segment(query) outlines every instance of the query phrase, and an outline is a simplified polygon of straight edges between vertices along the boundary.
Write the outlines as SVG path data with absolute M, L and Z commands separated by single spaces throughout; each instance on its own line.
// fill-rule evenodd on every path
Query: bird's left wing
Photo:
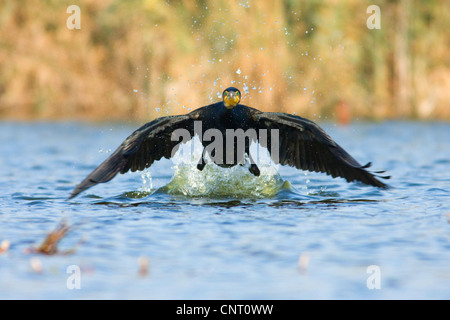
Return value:
M 156 119 L 144 125 L 135 131 L 102 163 L 91 173 L 74 189 L 69 198 L 70 199 L 76 196 L 81 192 L 99 183 L 107 182 L 114 178 L 119 172 L 123 174 L 128 171 L 142 170 L 148 167 L 155 161 L 159 160 L 163 157 L 170 158 L 178 148 L 180 140 L 173 141 L 172 134 L 176 129 L 186 129 L 189 133 L 189 137 L 182 136 L 185 143 L 193 137 L 193 121 L 198 115 L 193 112 L 189 114 L 176 116 L 169 116 Z
M 333 177 L 340 177 L 344 178 L 349 182 L 357 180 L 366 184 L 382 188 L 388 188 L 388 186 L 376 178 L 390 179 L 388 176 L 376 176 L 366 170 L 371 164 L 362 165 L 357 161 L 331 138 L 326 132 L 313 122 L 301 117 L 284 113 L 268 112 L 260 112 L 252 111 L 252 117 L 257 127 L 261 129 L 279 129 L 278 141 L 259 141 L 262 146 L 268 148 L 272 159 L 277 163 L 292 166 L 304 170 L 327 173 Z M 279 154 L 273 153 L 276 148 Z M 384 173 L 381 171 L 375 173 Z

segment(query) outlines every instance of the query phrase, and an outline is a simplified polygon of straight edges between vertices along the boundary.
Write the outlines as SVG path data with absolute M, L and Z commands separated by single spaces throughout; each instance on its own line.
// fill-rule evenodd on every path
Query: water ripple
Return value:
M 377 168 L 389 170 L 393 189 L 380 190 L 320 174 L 306 173 L 287 167 L 279 167 L 277 172 L 267 172 L 260 178 L 251 177 L 246 168 L 236 167 L 230 170 L 208 166 L 203 172 L 166 160 L 157 162 L 144 174 L 119 175 L 109 183 L 96 186 L 73 200 L 66 200 L 72 190 L 107 154 L 97 151 L 114 149 L 136 126 L 102 124 L 97 126 L 75 123 L 3 123 L 0 129 L 3 174 L 0 178 L 2 187 L 0 213 L 0 247 L 3 240 L 9 240 L 9 249 L 0 255 L 0 298 L 88 299 L 92 298 L 203 299 L 208 298 L 231 299 L 277 299 L 330 298 L 335 299 L 450 298 L 450 280 L 448 269 L 450 262 L 450 204 L 449 200 L 450 126 L 446 124 L 433 124 L 385 122 L 381 123 L 355 123 L 346 127 L 325 126 L 335 139 L 361 162 L 373 160 Z M 62 248 L 78 247 L 74 255 L 51 257 L 26 254 L 26 249 L 40 244 L 63 217 L 74 227 L 60 242 Z M 80 266 L 82 273 L 82 290 L 67 290 L 68 265 Z M 367 284 L 369 265 L 380 266 L 382 290 L 368 290 Z M 150 268 L 146 277 L 139 276 L 138 257 L 147 257 Z M 38 275 L 30 266 L 31 257 L 41 260 L 43 270 Z M 308 257 L 309 264 L 299 267 L 301 257 Z M 17 159 L 29 159 L 18 166 Z

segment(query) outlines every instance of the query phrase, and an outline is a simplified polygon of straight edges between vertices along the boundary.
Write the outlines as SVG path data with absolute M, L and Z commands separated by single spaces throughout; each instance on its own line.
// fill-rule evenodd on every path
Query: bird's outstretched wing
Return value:
M 102 163 L 79 184 L 70 195 L 69 199 L 73 198 L 83 191 L 99 183 L 107 182 L 114 178 L 119 172 L 124 173 L 128 171 L 142 170 L 148 167 L 155 161 L 159 160 L 163 157 L 170 158 L 178 148 L 180 141 L 172 141 L 172 133 L 177 129 L 186 129 L 190 133 L 189 137 L 183 137 L 183 142 L 188 141 L 193 135 L 193 118 L 196 115 L 192 113 L 186 115 L 162 117 L 152 121 L 144 125 L 135 131 Z
M 263 147 L 267 147 L 274 162 L 295 167 L 299 169 L 318 172 L 323 172 L 334 177 L 340 177 L 344 178 L 349 182 L 357 180 L 366 184 L 382 188 L 388 188 L 388 186 L 376 178 L 390 179 L 389 176 L 377 176 L 366 170 L 372 164 L 369 163 L 363 166 L 334 141 L 330 137 L 325 131 L 312 121 L 297 116 L 284 113 L 269 113 L 254 112 L 252 117 L 259 128 L 272 129 L 279 129 L 279 137 L 278 141 L 272 141 L 268 138 L 265 146 L 263 141 L 259 141 Z M 275 147 L 274 143 L 278 143 L 278 155 L 274 155 Z M 384 171 L 380 171 L 375 173 L 380 175 Z

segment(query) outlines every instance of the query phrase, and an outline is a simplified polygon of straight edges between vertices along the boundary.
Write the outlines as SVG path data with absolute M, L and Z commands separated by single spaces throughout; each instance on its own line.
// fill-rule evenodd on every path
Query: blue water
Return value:
M 7 251 L 0 254 L 0 299 L 407 299 L 450 299 L 450 124 L 405 122 L 357 123 L 344 127 L 322 122 L 323 127 L 337 142 L 362 163 L 373 161 L 374 169 L 386 169 L 391 176 L 391 190 L 381 190 L 315 173 L 305 173 L 285 166 L 257 180 L 238 168 L 233 172 L 211 166 L 206 177 L 166 159 L 156 163 L 145 173 L 130 173 L 118 176 L 109 183 L 95 186 L 71 201 L 66 200 L 73 188 L 132 132 L 139 124 L 31 123 L 1 122 L 0 127 L 0 187 L 0 241 L 7 240 L 10 245 Z M 52 256 L 28 252 L 36 248 L 64 218 L 71 229 L 58 245 L 60 253 Z M 68 286 L 68 266 L 76 266 L 80 269 L 79 289 Z M 146 275 L 139 272 L 139 261 L 143 256 L 149 263 Z M 40 269 L 32 266 L 32 261 L 41 263 Z

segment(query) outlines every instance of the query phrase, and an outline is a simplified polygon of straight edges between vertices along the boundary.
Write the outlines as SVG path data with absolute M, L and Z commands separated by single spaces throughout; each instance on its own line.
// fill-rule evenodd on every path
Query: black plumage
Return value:
M 390 179 L 386 176 L 377 176 L 366 170 L 371 164 L 363 166 L 359 163 L 341 147 L 330 138 L 328 134 L 312 121 L 295 115 L 273 112 L 262 112 L 256 109 L 240 104 L 240 93 L 238 89 L 230 87 L 223 92 L 223 101 L 202 107 L 184 115 L 162 117 L 154 120 L 144 125 L 135 131 L 102 163 L 79 184 L 71 194 L 70 198 L 76 197 L 81 192 L 99 183 L 109 182 L 118 173 L 141 170 L 150 167 L 154 161 L 173 156 L 180 144 L 180 140 L 173 141 L 172 133 L 177 129 L 183 129 L 189 133 L 188 140 L 196 134 L 195 121 L 201 121 L 202 135 L 210 129 L 220 131 L 226 141 L 227 130 L 245 130 L 253 129 L 258 133 L 256 138 L 262 146 L 268 149 L 274 162 L 295 167 L 304 170 L 326 173 L 334 178 L 339 177 L 345 178 L 348 182 L 357 181 L 381 188 L 388 188 L 388 186 L 376 178 Z M 235 153 L 232 163 L 227 163 L 225 159 L 226 153 L 231 151 L 225 148 L 225 142 L 222 152 L 223 158 L 219 158 L 218 165 L 225 167 L 230 167 L 243 162 L 244 157 L 249 154 L 250 140 L 246 139 L 241 154 Z M 272 141 L 272 137 L 269 133 L 266 140 L 261 138 L 259 129 L 273 130 L 278 129 L 278 141 Z M 260 173 L 257 164 L 252 163 L 249 169 L 257 177 Z M 205 165 L 202 155 L 197 168 L 201 171 Z M 205 149 L 213 142 L 205 139 L 201 141 Z M 232 151 L 237 151 L 237 140 Z

